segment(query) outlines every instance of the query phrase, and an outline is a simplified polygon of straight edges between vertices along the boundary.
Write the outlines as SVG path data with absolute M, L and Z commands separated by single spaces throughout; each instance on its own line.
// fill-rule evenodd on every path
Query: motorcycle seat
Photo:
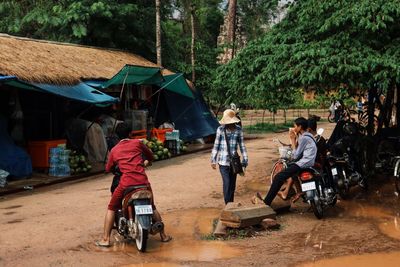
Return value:
M 316 169 L 313 167 L 307 167 L 309 168 L 305 168 L 301 169 L 300 173 L 301 172 L 307 171 L 312 173 L 316 175 L 320 175 L 320 172 Z
M 134 186 L 131 186 L 127 187 L 124 191 L 124 196 L 125 196 L 133 191 L 135 191 L 139 189 L 145 189 L 149 188 L 148 185 L 138 185 Z

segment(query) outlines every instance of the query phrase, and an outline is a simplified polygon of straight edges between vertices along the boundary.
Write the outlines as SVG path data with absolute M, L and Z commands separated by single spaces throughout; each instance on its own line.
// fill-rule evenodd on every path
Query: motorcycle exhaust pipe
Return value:
M 164 225 L 163 222 L 157 221 L 159 222 L 155 222 L 151 227 L 151 231 L 150 231 L 152 235 L 159 233 L 164 229 Z

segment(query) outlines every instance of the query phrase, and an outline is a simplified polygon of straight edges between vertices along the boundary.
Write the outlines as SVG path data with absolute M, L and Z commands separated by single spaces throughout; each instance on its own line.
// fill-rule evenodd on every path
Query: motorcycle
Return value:
M 329 174 L 324 170 L 326 166 L 320 166 L 320 171 L 315 167 L 303 169 L 299 172 L 299 180 L 301 187 L 301 189 L 304 194 L 304 198 L 310 205 L 312 209 L 315 216 L 319 219 L 323 218 L 323 214 L 326 207 L 335 205 L 337 201 L 336 193 L 332 184 L 329 180 Z M 316 141 L 317 143 L 322 135 L 323 131 L 322 127 L 317 132 Z
M 319 219 L 323 218 L 323 214 L 326 207 L 335 205 L 337 201 L 336 191 L 329 184 L 325 175 L 314 168 L 308 168 L 300 171 L 299 175 L 299 179 L 301 186 L 302 191 L 304 194 L 304 198 L 310 205 L 312 209 L 315 216 Z
M 125 190 L 122 202 L 122 209 L 117 211 L 115 217 L 115 227 L 119 235 L 120 235 L 126 239 L 134 240 L 137 248 L 140 252 L 145 252 L 147 248 L 147 243 L 149 234 L 153 235 L 159 233 L 164 228 L 164 224 L 161 222 L 153 222 L 152 194 L 147 185 L 130 186 Z M 115 167 L 113 185 L 122 176 L 120 171 Z
M 335 142 L 329 149 L 328 159 L 330 170 L 329 172 L 336 186 L 336 191 L 342 199 L 346 199 L 348 197 L 350 188 L 358 184 L 365 189 L 367 185 L 361 170 L 364 159 L 362 151 L 359 151 L 361 136 L 359 136 L 359 132 L 355 123 L 349 122 L 343 125 L 344 132 L 344 136 Z M 360 155 L 356 157 L 359 153 Z

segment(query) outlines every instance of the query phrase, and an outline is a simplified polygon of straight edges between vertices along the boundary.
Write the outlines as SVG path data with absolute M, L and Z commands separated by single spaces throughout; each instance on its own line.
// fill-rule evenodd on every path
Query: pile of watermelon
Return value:
M 171 154 L 168 149 L 163 146 L 163 142 L 154 137 L 149 140 L 145 139 L 143 139 L 143 144 L 145 144 L 153 153 L 154 159 L 155 161 L 162 160 L 166 159 L 171 158 Z
M 71 151 L 71 153 L 69 157 L 69 164 L 71 172 L 71 174 L 76 174 L 89 172 L 91 170 L 92 166 L 88 163 L 87 159 L 84 155 L 79 153 L 75 151 Z

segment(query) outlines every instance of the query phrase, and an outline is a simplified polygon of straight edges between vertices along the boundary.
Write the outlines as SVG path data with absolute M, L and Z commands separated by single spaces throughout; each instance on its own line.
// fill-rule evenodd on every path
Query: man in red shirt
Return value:
M 147 185 L 151 191 L 150 183 L 145 172 L 145 167 L 154 159 L 151 151 L 138 139 L 129 139 L 130 128 L 124 123 L 120 123 L 116 128 L 116 133 L 120 139 L 119 143 L 110 151 L 108 161 L 106 165 L 106 172 L 110 172 L 115 166 L 118 166 L 122 174 L 120 181 L 111 198 L 105 218 L 104 227 L 104 235 L 102 240 L 95 243 L 99 246 L 107 247 L 110 246 L 110 237 L 115 217 L 115 211 L 121 208 L 124 190 L 130 186 Z M 154 221 L 161 221 L 161 216 L 152 202 L 154 212 L 153 217 Z M 167 242 L 171 240 L 171 237 L 165 234 L 164 229 L 160 233 L 162 243 L 163 242 Z

